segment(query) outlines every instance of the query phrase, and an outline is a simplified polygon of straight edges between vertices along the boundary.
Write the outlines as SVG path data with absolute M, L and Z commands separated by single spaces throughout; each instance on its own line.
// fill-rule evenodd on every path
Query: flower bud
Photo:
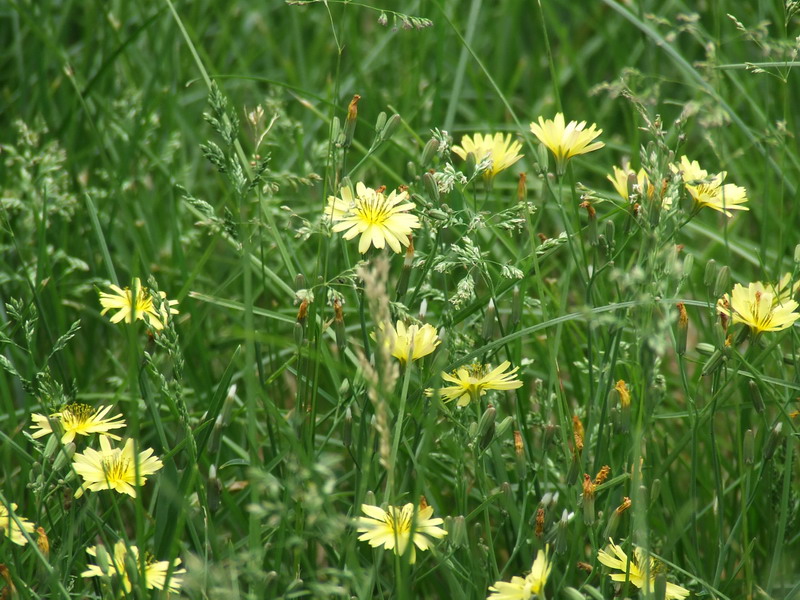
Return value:
M 520 172 L 517 189 L 517 202 L 522 203 L 527 199 L 527 188 L 526 184 L 527 174 L 524 172 Z
M 345 412 L 343 427 L 342 440 L 343 446 L 348 449 L 352 443 L 352 428 L 353 422 L 352 411 L 350 407 L 348 406 Z
M 451 518 L 449 515 L 445 520 L 445 528 L 448 533 L 448 540 L 455 548 L 462 548 L 467 546 L 468 542 L 468 535 L 466 523 L 464 516 L 459 515 Z
M 435 203 L 439 203 L 440 199 L 440 195 L 439 191 L 438 186 L 433 176 L 430 172 L 423 173 L 422 179 L 426 192 L 431 201 Z
M 655 574 L 654 591 L 654 600 L 665 600 L 666 596 L 666 589 L 667 585 L 666 574 L 662 571 L 660 571 Z
M 587 200 L 578 205 L 586 210 L 588 218 L 588 226 L 587 235 L 590 246 L 597 246 L 598 242 L 597 219 L 596 211 L 590 202 Z
M 782 431 L 783 423 L 779 421 L 771 430 L 764 448 L 763 459 L 766 464 L 773 456 L 778 445 L 782 439 Z
M 514 420 L 512 416 L 507 416 L 496 426 L 495 433 L 495 438 L 501 439 L 510 428 L 512 425 Z
M 473 152 L 468 152 L 465 161 L 464 171 L 469 178 L 474 174 L 476 169 L 477 163 L 475 155 Z
M 423 150 L 420 162 L 423 168 L 425 168 L 429 165 L 433 158 L 437 154 L 439 147 L 439 143 L 435 138 L 431 138 L 426 144 Z
M 595 495 L 596 487 L 594 484 L 590 475 L 584 474 L 582 502 L 584 519 L 584 523 L 588 526 L 593 526 L 595 519 Z
M 716 280 L 717 276 L 717 265 L 715 259 L 710 259 L 707 263 L 704 272 L 704 285 L 710 290 L 714 284 Z
M 760 389 L 756 381 L 750 380 L 748 383 L 750 394 L 751 400 L 754 408 L 758 414 L 762 414 L 764 412 L 765 408 L 763 400 Z
M 745 433 L 743 443 L 743 458 L 746 465 L 753 465 L 755 461 L 755 452 L 754 448 L 755 444 L 754 434 L 752 429 L 748 429 Z
M 566 587 L 566 588 L 562 590 L 562 597 L 566 600 L 586 600 L 584 595 L 574 588 L 570 587 Z
M 382 132 L 387 120 L 387 116 L 385 112 L 381 111 L 376 119 L 375 130 L 378 135 Z
M 347 116 L 345 122 L 343 134 L 344 133 L 342 146 L 345 148 L 349 148 L 352 142 L 357 121 L 358 111 L 357 105 L 362 96 L 355 94 L 349 103 Z
M 222 485 L 217 475 L 217 466 L 213 464 L 209 467 L 209 471 L 207 485 L 207 497 L 209 509 L 214 512 L 219 508 L 221 495 Z
M 522 309 L 522 300 L 520 291 L 518 285 L 515 285 L 512 292 L 512 298 L 511 311 L 508 323 L 508 329 L 513 329 L 520 322 Z
M 676 305 L 679 313 L 676 337 L 676 352 L 679 356 L 683 356 L 686 351 L 688 332 L 688 315 L 685 306 L 681 301 Z
M 496 309 L 494 299 L 490 298 L 485 314 L 482 332 L 482 337 L 484 341 L 490 340 L 493 336 L 496 314 Z
M 490 403 L 484 412 L 479 422 L 477 430 L 477 436 L 480 441 L 480 447 L 483 451 L 491 442 L 495 433 L 495 428 L 496 410 Z
M 343 357 L 347 347 L 347 341 L 346 330 L 343 318 L 343 310 L 341 302 L 338 298 L 333 299 L 334 319 L 334 330 L 337 347 L 339 354 Z
M 76 450 L 76 446 L 74 442 L 71 442 L 64 446 L 56 456 L 53 465 L 53 471 L 60 471 L 65 466 L 72 461 L 72 458 Z
M 385 126 L 381 132 L 380 137 L 381 141 L 386 141 L 390 139 L 396 132 L 399 127 L 401 123 L 401 118 L 399 114 L 393 114 L 387 121 Z
M 729 290 L 731 280 L 730 269 L 727 265 L 723 265 L 718 271 L 714 286 L 714 297 L 719 297 Z

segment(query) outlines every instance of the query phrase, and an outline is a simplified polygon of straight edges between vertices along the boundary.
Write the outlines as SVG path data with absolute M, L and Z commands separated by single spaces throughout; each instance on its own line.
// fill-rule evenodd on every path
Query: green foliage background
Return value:
M 523 573 L 548 542 L 555 558 L 547 596 L 609 598 L 615 593 L 598 560 L 610 516 L 625 495 L 635 500 L 614 534 L 650 548 L 670 566 L 671 578 L 692 590 L 694 598 L 800 598 L 797 328 L 727 350 L 713 304 L 734 282 L 777 281 L 787 271 L 797 280 L 798 89 L 795 79 L 800 17 L 793 2 L 426 1 L 366 5 L 352 3 L 0 1 L 0 499 L 43 527 L 50 557 L 0 540 L 0 562 L 8 567 L 19 598 L 112 597 L 97 581 L 82 579 L 86 546 L 124 538 L 162 559 L 182 558 L 188 571 L 183 593 L 192 598 L 485 598 L 488 585 Z M 417 314 L 427 300 L 426 320 L 448 332 L 439 354 L 415 367 L 396 389 L 381 390 L 393 434 L 402 433 L 391 483 L 378 459 L 374 404 L 361 377 L 359 348 L 369 354 L 373 325 L 355 268 L 355 246 L 328 232 L 320 220 L 327 196 L 336 192 L 343 175 L 373 187 L 409 185 L 426 226 L 416 239 L 410 291 L 391 307 L 395 318 Z M 153 447 L 166 464 L 134 501 L 100 491 L 75 501 L 68 467 L 43 456 L 44 446 L 28 438 L 29 414 L 57 409 L 62 402 L 117 405 L 141 448 Z M 625 158 L 663 163 L 670 149 L 748 189 L 750 211 L 729 220 L 708 209 L 674 230 L 638 226 L 604 177 Z M 422 165 L 420 155 L 434 128 L 458 140 L 473 131 L 514 133 L 527 156 L 511 170 L 528 172 L 528 202 L 517 205 L 517 181 L 511 171 L 499 174 L 490 192 L 478 181 L 437 200 L 424 187 L 421 174 L 443 168 L 447 156 Z M 439 517 L 447 516 L 448 536 L 414 565 L 359 542 L 353 524 L 362 502 L 415 503 L 423 493 Z M 424 397 L 442 370 L 472 361 L 512 361 L 526 386 L 507 395 L 490 396 L 463 412 Z M 152 276 L 161 290 L 180 301 L 173 329 L 153 337 L 142 323 L 119 327 L 100 316 L 96 290 Z M 563 183 L 538 172 L 542 154 L 527 124 L 561 112 L 602 127 L 605 149 L 576 160 Z M 609 464 L 612 478 L 598 492 L 595 523 L 585 525 L 580 500 L 582 474 Z M 603 260 L 576 208 L 581 193 L 596 201 L 600 231 L 615 249 Z M 361 95 L 355 139 L 349 150 L 332 146 L 332 119 L 344 120 L 351 96 Z M 623 378 L 634 392 L 630 434 L 619 434 L 612 389 Z M 491 400 L 498 418 L 511 420 L 484 448 L 471 430 Z M 684 357 L 675 353 L 676 301 L 690 310 L 689 347 Z M 257 150 L 246 114 L 262 104 L 266 123 L 274 121 Z M 372 150 L 381 111 L 402 118 L 391 139 Z M 348 349 L 336 347 L 331 300 L 343 301 Z M 586 446 L 578 463 L 572 453 L 572 414 L 586 425 Z M 314 301 L 304 324 L 297 323 L 297 289 L 312 289 Z M 700 374 L 709 353 L 725 352 L 725 363 L 708 375 Z M 402 276 L 402 256 L 391 256 L 388 295 Z M 468 273 L 475 276 L 475 292 L 451 302 Z M 556 239 L 567 228 L 572 240 L 537 252 L 542 237 Z M 535 536 L 536 509 L 547 509 L 546 535 Z M 524 458 L 516 457 L 512 431 L 521 431 Z M 400 401 L 408 402 L 402 427 L 394 431 Z M 488 303 L 497 303 L 497 320 L 485 325 Z M 393 9 L 432 23 L 421 29 Z M 522 270 L 521 280 L 503 273 L 503 265 Z M 446 203 L 447 228 L 433 211 Z M 755 410 L 753 385 L 767 408 Z M 209 105 L 210 81 L 221 91 Z

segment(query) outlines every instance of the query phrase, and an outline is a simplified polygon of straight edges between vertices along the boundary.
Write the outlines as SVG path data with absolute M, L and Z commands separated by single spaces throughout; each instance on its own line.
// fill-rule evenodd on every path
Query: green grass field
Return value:
M 0 0 L 0 523 L 0 599 L 136 598 L 581 599 L 800 599 L 800 307 L 800 150 L 798 142 L 800 3 L 776 1 L 559 0 L 253 1 Z

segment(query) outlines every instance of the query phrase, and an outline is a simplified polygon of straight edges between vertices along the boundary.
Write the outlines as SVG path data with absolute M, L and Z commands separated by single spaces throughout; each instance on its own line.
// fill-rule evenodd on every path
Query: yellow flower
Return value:
M 11 512 L 4 504 L 0 503 L 0 532 L 10 539 L 12 543 L 22 546 L 27 544 L 28 540 L 24 537 L 23 530 L 31 535 L 36 528 L 33 523 L 16 514 L 17 504 L 13 503 L 10 504 Z
M 130 563 L 140 567 L 138 548 L 134 545 L 126 546 L 122 540 L 115 543 L 113 555 L 106 553 L 107 560 L 98 562 L 104 563 L 104 566 L 88 564 L 87 570 L 80 574 L 83 578 L 96 577 L 112 577 L 117 576 L 121 578 L 122 584 L 126 592 L 131 592 L 132 588 L 131 581 L 126 570 L 126 557 L 130 551 L 131 557 Z M 167 561 L 157 561 L 150 556 L 146 556 L 144 569 L 143 575 L 146 588 L 164 590 L 166 583 L 166 577 L 171 564 Z M 179 592 L 182 584 L 182 578 L 177 576 L 185 573 L 186 569 L 173 569 L 168 586 L 168 592 Z M 91 546 L 86 550 L 89 556 L 97 557 L 97 546 Z M 178 567 L 182 561 L 177 558 L 173 566 Z
M 646 589 L 649 594 L 653 594 L 655 578 L 658 572 L 663 569 L 663 565 L 651 557 L 647 558 L 639 547 L 635 548 L 633 557 L 629 559 L 623 549 L 609 538 L 613 555 L 603 550 L 598 551 L 598 560 L 607 567 L 621 571 L 621 573 L 610 573 L 609 577 L 616 582 L 630 581 L 636 588 Z M 689 596 L 690 592 L 681 586 L 667 582 L 665 600 L 681 600 Z
M 136 319 L 143 320 L 157 330 L 162 330 L 171 314 L 178 314 L 177 310 L 172 307 L 178 304 L 178 300 L 167 300 L 165 292 L 158 292 L 163 300 L 160 312 L 155 307 L 150 292 L 147 288 L 142 286 L 139 278 L 134 278 L 133 283 L 134 292 L 129 288 L 121 288 L 115 285 L 110 286 L 112 293 L 99 292 L 100 302 L 104 309 L 99 314 L 103 315 L 110 310 L 114 309 L 118 311 L 110 319 L 112 323 L 117 323 L 123 320 L 128 323 L 132 323 Z M 135 295 L 135 303 L 133 299 Z
M 630 175 L 634 175 L 639 192 L 639 197 L 652 197 L 654 192 L 654 188 L 650 182 L 644 169 L 640 168 L 638 172 L 634 172 L 630 167 L 629 161 L 625 161 L 621 168 L 613 165 L 613 175 L 607 175 L 607 179 L 611 182 L 616 192 L 625 200 L 629 200 L 629 191 L 628 184 Z
M 496 581 L 494 585 L 489 587 L 490 595 L 486 600 L 528 600 L 535 595 L 539 596 L 543 590 L 552 567 L 547 555 L 548 548 L 545 552 L 539 550 L 531 568 L 531 572 L 524 578 L 516 576 L 512 577 L 511 582 Z
M 134 443 L 132 439 L 128 439 L 122 448 L 112 448 L 107 436 L 100 436 L 100 452 L 88 447 L 83 453 L 79 453 L 74 456 L 73 469 L 85 480 L 75 494 L 76 498 L 81 496 L 85 489 L 95 491 L 110 489 L 136 497 L 136 486 L 144 485 L 146 476 L 151 475 L 162 468 L 163 464 L 158 457 L 154 457 L 152 448 L 145 450 L 136 455 L 134 449 Z M 136 476 L 138 470 L 138 480 Z
M 731 210 L 750 210 L 742 204 L 748 201 L 746 189 L 733 184 L 722 184 L 727 175 L 725 171 L 711 175 L 699 166 L 698 161 L 690 161 L 686 156 L 682 156 L 680 165 L 670 165 L 674 173 L 680 172 L 686 189 L 692 197 L 698 206 L 707 206 L 730 217 L 732 216 Z
M 462 159 L 466 159 L 468 154 L 472 153 L 477 163 L 480 163 L 487 158 L 491 160 L 491 166 L 483 173 L 484 179 L 492 179 L 500 172 L 511 166 L 523 157 L 519 152 L 523 145 L 516 141 L 512 143 L 512 137 L 510 133 L 505 136 L 501 133 L 483 136 L 479 132 L 472 136 L 464 135 L 461 140 L 461 146 L 453 146 L 451 150 Z
M 396 555 L 403 556 L 412 540 L 409 563 L 414 564 L 416 560 L 416 551 L 414 546 L 423 551 L 429 548 L 430 538 L 443 538 L 448 532 L 439 527 L 444 521 L 440 518 L 431 518 L 433 511 L 432 506 L 426 506 L 417 511 L 413 503 L 407 503 L 402 507 L 388 506 L 386 511 L 377 506 L 362 504 L 361 508 L 366 517 L 360 517 L 357 522 L 359 537 L 359 541 L 367 541 L 373 547 L 378 547 L 382 545 L 388 550 L 394 550 Z
M 776 288 L 766 288 L 762 282 L 754 282 L 745 287 L 740 284 L 735 284 L 731 295 L 725 294 L 717 303 L 717 311 L 732 318 L 734 323 L 743 323 L 756 333 L 782 330 L 788 328 L 800 317 L 800 313 L 795 312 L 798 307 L 798 303 L 790 298 L 797 286 L 789 287 L 789 279 L 785 276 L 781 280 Z
M 37 430 L 31 435 L 34 439 L 53 433 L 50 419 L 58 420 L 63 431 L 61 442 L 67 444 L 73 441 L 77 435 L 87 436 L 93 433 L 99 433 L 119 441 L 119 436 L 109 433 L 110 430 L 125 427 L 126 424 L 121 414 L 106 419 L 106 414 L 111 410 L 111 406 L 106 407 L 100 406 L 96 409 L 88 405 L 80 403 L 71 403 L 49 417 L 34 412 L 31 416 L 34 422 L 31 428 Z
M 421 227 L 418 217 L 407 212 L 415 208 L 415 204 L 407 201 L 409 197 L 406 191 L 392 191 L 389 196 L 385 196 L 382 189 L 376 190 L 367 187 L 360 181 L 356 186 L 355 197 L 349 187 L 342 188 L 342 198 L 329 197 L 326 215 L 333 223 L 333 232 L 344 232 L 343 239 L 350 240 L 360 234 L 358 251 L 365 254 L 371 245 L 378 249 L 384 248 L 387 244 L 395 253 L 400 253 L 403 246 L 408 246 L 412 230 Z
M 404 322 L 398 320 L 396 330 L 389 322 L 386 337 L 386 343 L 391 348 L 391 352 L 404 366 L 407 362 L 416 360 L 432 353 L 441 342 L 434 327 L 429 324 L 419 325 L 413 324 L 407 327 Z
M 530 128 L 539 141 L 543 144 L 552 152 L 556 160 L 558 172 L 563 173 L 567 162 L 571 157 L 591 152 L 604 147 L 604 142 L 594 142 L 592 141 L 602 133 L 602 129 L 597 129 L 594 123 L 586 130 L 586 122 L 571 121 L 566 125 L 563 113 L 557 113 L 553 120 L 545 120 L 540 116 L 537 123 L 531 121 Z
M 477 401 L 481 396 L 485 395 L 486 390 L 505 390 L 516 389 L 522 386 L 522 382 L 514 377 L 520 367 L 515 367 L 507 372 L 511 362 L 506 361 L 491 371 L 489 365 L 475 364 L 457 369 L 453 374 L 442 372 L 442 379 L 454 384 L 440 389 L 439 393 L 444 402 L 456 400 L 459 407 L 467 406 L 473 400 Z M 433 396 L 433 390 L 429 389 L 424 392 L 429 396 Z

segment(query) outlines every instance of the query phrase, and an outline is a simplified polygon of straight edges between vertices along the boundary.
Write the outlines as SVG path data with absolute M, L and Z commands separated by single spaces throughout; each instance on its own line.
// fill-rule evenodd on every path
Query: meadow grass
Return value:
M 2 598 L 482 598 L 512 599 L 711 598 L 800 599 L 800 470 L 797 465 L 800 379 L 794 286 L 800 279 L 796 63 L 800 18 L 796 2 L 423 0 L 403 2 L 80 2 L 11 0 L 0 4 L 0 145 L 0 593 Z M 529 126 L 559 114 L 598 129 L 602 147 L 557 162 L 552 141 Z M 361 239 L 345 232 L 395 191 L 393 235 Z M 509 135 L 524 157 L 499 170 L 500 145 L 488 156 L 460 152 L 477 133 Z M 94 430 L 71 435 L 70 418 L 94 420 Z M 627 160 L 633 171 L 608 179 Z

